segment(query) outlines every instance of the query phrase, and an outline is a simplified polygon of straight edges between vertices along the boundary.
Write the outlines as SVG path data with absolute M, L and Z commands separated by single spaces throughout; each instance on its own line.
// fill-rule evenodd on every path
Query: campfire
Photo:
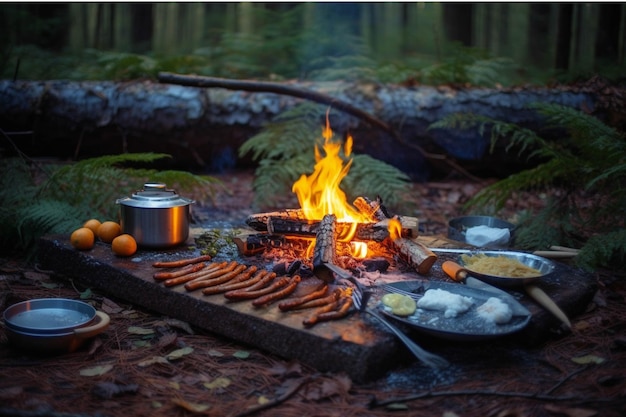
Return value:
M 323 144 L 315 147 L 315 164 L 313 172 L 309 175 L 303 174 L 293 185 L 292 189 L 299 201 L 300 208 L 266 213 L 257 213 L 249 216 L 246 222 L 252 229 L 262 233 L 252 234 L 238 242 L 240 251 L 245 255 L 255 255 L 273 247 L 291 241 L 307 241 L 306 250 L 300 255 L 305 262 L 310 262 L 314 275 L 326 282 L 333 282 L 336 274 L 343 277 L 350 274 L 346 269 L 347 260 L 364 260 L 391 253 L 397 255 L 420 274 L 426 274 L 437 259 L 435 254 L 417 241 L 419 221 L 416 217 L 391 215 L 379 197 L 372 199 L 361 195 L 350 204 L 341 186 L 342 180 L 348 175 L 352 162 L 351 158 L 353 139 L 349 134 L 344 142 L 334 137 L 327 115 L 325 126 L 322 131 Z

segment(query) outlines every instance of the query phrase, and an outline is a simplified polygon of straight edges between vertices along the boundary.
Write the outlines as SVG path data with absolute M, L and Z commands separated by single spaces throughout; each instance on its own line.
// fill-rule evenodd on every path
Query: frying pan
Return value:
M 463 255 L 459 256 L 458 263 L 463 267 L 469 271 L 471 275 L 497 287 L 521 287 L 550 276 L 555 271 L 555 264 L 551 261 L 547 259 L 533 254 L 514 251 L 499 251 L 473 251 L 463 254 L 467 257 L 482 255 L 489 257 L 504 257 L 516 260 L 527 266 L 538 270 L 540 272 L 536 275 L 522 278 L 481 273 L 471 269 L 471 267 L 465 264 Z

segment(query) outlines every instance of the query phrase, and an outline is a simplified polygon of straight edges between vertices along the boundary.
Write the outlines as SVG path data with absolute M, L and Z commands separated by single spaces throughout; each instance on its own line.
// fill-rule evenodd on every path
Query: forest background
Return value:
M 503 85 L 575 80 L 599 73 L 613 79 L 622 77 L 626 47 L 626 6 L 621 3 L 457 3 L 413 2 L 321 3 L 221 3 L 22 3 L 0 4 L 0 75 L 6 79 L 124 79 L 154 76 L 159 70 L 234 78 L 281 79 L 329 79 L 372 78 L 382 82 L 400 82 L 409 80 L 426 83 L 469 82 L 473 84 Z M 445 63 L 461 63 L 469 60 L 498 62 L 497 72 L 480 71 L 476 74 L 459 71 L 460 65 L 441 66 Z

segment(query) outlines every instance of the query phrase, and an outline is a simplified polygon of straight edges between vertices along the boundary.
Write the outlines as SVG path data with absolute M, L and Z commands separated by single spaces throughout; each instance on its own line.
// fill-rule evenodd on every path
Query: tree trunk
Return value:
M 199 88 L 145 81 L 115 82 L 26 81 L 15 82 L 0 80 L 0 126 L 20 150 L 31 156 L 83 157 L 122 152 L 166 152 L 174 157 L 171 163 L 211 171 L 252 166 L 250 159 L 237 159 L 238 147 L 279 114 L 303 101 L 301 97 L 262 91 L 233 91 L 209 85 Z M 451 169 L 418 149 L 437 155 L 448 155 L 471 167 L 502 160 L 499 165 L 515 164 L 516 155 L 511 155 L 508 162 L 502 155 L 488 155 L 489 139 L 473 131 L 428 130 L 430 125 L 447 115 L 458 112 L 481 114 L 531 128 L 542 126 L 542 119 L 526 106 L 535 102 L 553 102 L 607 117 L 607 112 L 602 103 L 606 94 L 612 97 L 624 97 L 623 91 L 612 93 L 599 84 L 593 88 L 571 87 L 499 89 L 473 88 L 458 90 L 446 87 L 426 87 L 408 88 L 400 86 L 331 82 L 327 83 L 283 83 L 291 87 L 330 98 L 331 129 L 340 134 L 349 133 L 354 137 L 354 152 L 369 154 L 399 168 L 416 180 L 427 179 L 432 172 L 446 173 Z M 395 135 L 365 119 L 340 110 L 339 102 L 348 104 L 385 123 Z M 320 124 L 324 118 L 325 108 L 320 110 Z M 3 140 L 7 152 L 14 151 Z M 10 134 L 26 131 L 31 134 Z

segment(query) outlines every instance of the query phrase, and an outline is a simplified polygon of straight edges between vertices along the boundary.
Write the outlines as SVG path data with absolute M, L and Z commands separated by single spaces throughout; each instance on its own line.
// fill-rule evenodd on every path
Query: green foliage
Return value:
M 0 160 L 0 247 L 26 253 L 31 256 L 39 237 L 46 234 L 67 234 L 82 225 L 87 219 L 94 218 L 118 221 L 118 207 L 114 202 L 119 198 L 129 195 L 146 182 L 165 182 L 168 187 L 193 193 L 196 198 L 211 198 L 219 183 L 214 178 L 194 175 L 180 171 L 160 171 L 136 167 L 169 156 L 164 154 L 142 153 L 102 156 L 58 167 L 49 167 L 52 171 L 43 182 L 35 179 L 42 175 L 24 160 L 17 158 L 8 158 Z
M 430 128 L 470 129 L 475 128 L 484 135 L 490 135 L 492 148 L 500 141 L 506 141 L 507 150 L 514 150 L 538 162 L 535 166 L 505 178 L 480 191 L 467 204 L 466 209 L 498 212 L 517 191 L 545 192 L 553 198 L 539 213 L 527 213 L 521 217 L 516 236 L 516 246 L 530 249 L 543 249 L 553 245 L 583 247 L 577 261 L 584 267 L 610 266 L 625 258 L 626 243 L 624 230 L 626 214 L 626 141 L 624 134 L 612 128 L 596 118 L 571 108 L 555 104 L 538 103 L 532 106 L 538 113 L 546 118 L 546 129 L 565 132 L 560 138 L 551 140 L 542 139 L 541 133 L 481 116 L 455 114 L 434 124 Z
M 239 150 L 240 157 L 250 153 L 258 165 L 253 185 L 258 205 L 272 206 L 280 198 L 290 192 L 293 184 L 303 174 L 310 174 L 313 170 L 315 163 L 314 147 L 323 145 L 322 130 L 322 116 L 325 111 L 323 106 L 309 103 L 305 103 L 287 111 L 280 115 L 260 132 L 242 145 Z M 352 164 L 348 173 L 341 185 L 350 202 L 358 196 L 381 197 L 390 208 L 400 202 L 399 198 L 407 189 L 408 177 L 394 167 L 366 155 L 352 155 Z
M 509 84 L 512 80 L 514 66 L 512 60 L 499 57 L 491 57 L 485 50 L 453 44 L 452 50 L 448 51 L 440 62 L 421 69 L 418 78 L 422 83 L 434 85 L 443 84 L 467 84 L 492 87 L 498 84 Z

